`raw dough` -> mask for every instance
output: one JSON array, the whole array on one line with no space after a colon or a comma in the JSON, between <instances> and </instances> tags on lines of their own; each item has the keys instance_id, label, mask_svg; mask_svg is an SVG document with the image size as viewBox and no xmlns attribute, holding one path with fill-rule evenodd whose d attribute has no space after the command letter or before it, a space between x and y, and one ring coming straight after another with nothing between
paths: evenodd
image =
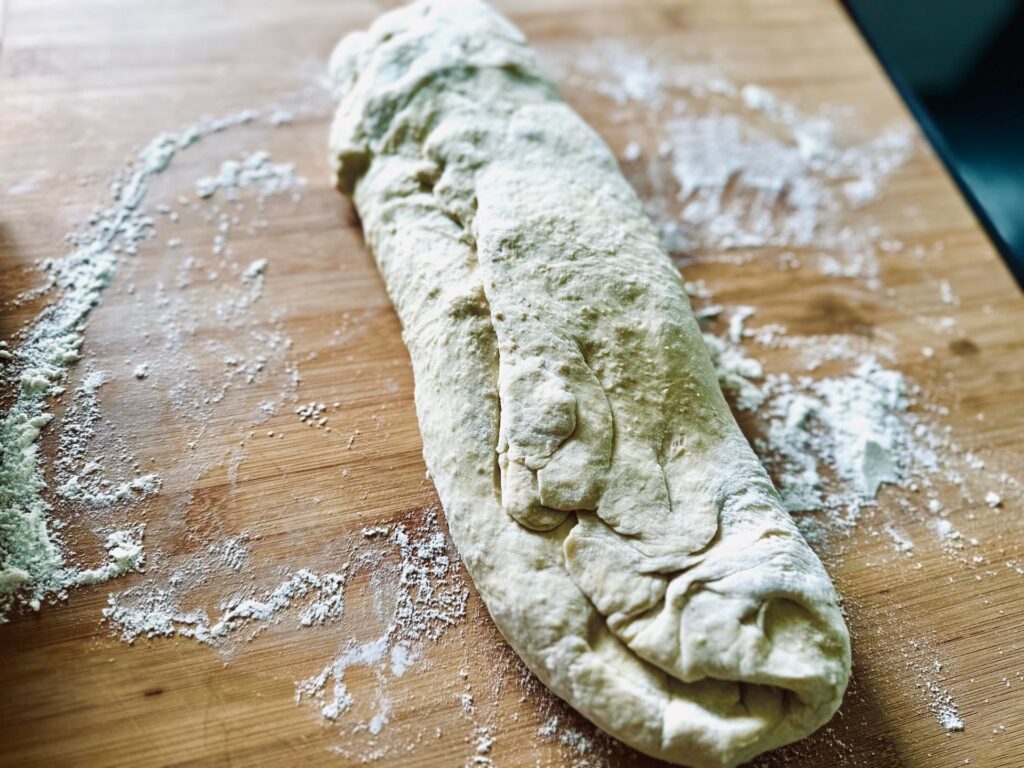
<instances>
[{"instance_id":1,"label":"raw dough","mask_svg":"<svg viewBox=\"0 0 1024 768\"><path fill-rule=\"evenodd\" d=\"M416 379L416 401L426 460L459 550L497 626L528 665L551 689L600 727L645 753L689 766L730 766L806 735L829 719L841 701L850 669L849 640L833 588L820 562L797 532L725 403L679 276L607 146L560 98L520 33L486 5L474 0L417 2L380 17L368 31L346 36L332 56L331 73L342 97L330 138L339 189L354 199L369 244L403 324Z\"/></svg>"}]
</instances>

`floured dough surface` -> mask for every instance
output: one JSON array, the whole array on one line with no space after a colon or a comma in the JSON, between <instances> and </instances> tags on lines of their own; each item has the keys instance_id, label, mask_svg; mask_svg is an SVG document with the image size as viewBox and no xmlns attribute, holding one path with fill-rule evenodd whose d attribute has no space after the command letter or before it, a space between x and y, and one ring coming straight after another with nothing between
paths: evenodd
<instances>
[{"instance_id":1,"label":"floured dough surface","mask_svg":"<svg viewBox=\"0 0 1024 768\"><path fill-rule=\"evenodd\" d=\"M402 322L416 377L416 401L426 460L460 552L499 629L529 666L552 690L605 730L648 754L690 766L729 766L806 735L829 719L841 701L850 667L849 638L827 575L782 508L769 479L733 420L722 394L677 272L606 145L557 95L520 33L487 6L474 0L417 2L380 17L368 31L345 37L332 58L332 74L343 95L330 138L339 188L354 199L368 241Z\"/></svg>"}]
</instances>

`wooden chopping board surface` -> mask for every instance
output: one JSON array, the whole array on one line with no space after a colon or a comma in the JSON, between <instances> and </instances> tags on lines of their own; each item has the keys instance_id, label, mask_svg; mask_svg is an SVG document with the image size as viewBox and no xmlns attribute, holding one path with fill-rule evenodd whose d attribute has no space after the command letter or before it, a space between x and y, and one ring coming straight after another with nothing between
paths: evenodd
<instances>
[{"instance_id":1,"label":"wooden chopping board surface","mask_svg":"<svg viewBox=\"0 0 1024 768\"><path fill-rule=\"evenodd\" d=\"M343 670L353 708L330 721L308 697L296 704L296 687L355 647L366 648L393 623L403 553L387 543L399 526L422 545L444 524L428 522L437 500L422 463L409 366L400 331L351 209L332 188L325 154L330 102L319 81L333 43L347 31L364 27L391 3L296 1L130 3L15 0L4 7L0 48L0 338L12 339L46 302L12 300L42 280L34 264L67 253L63 238L108 201L110 176L155 135L210 117L257 109L255 121L205 138L150 184L147 206L165 202L180 219L157 213L156 233L120 270L88 320L83 362L71 370L69 394L92 369L111 372L98 394L101 415L91 449L164 478L160 493L131 506L81 511L54 500L66 543L91 565L103 559L98 531L146 521L147 572L72 591L67 600L0 625L0 765L464 765L648 765L654 763L601 737L532 679L503 643L464 573L455 569L429 583L453 601L468 589L464 617L409 646L416 658L407 671L393 658ZM962 482L937 484L945 517L963 536L952 542L934 533L934 517L906 512L892 488L853 527L815 544L842 593L854 642L854 679L842 710L829 727L805 742L757 761L764 766L1018 766L1024 763L1024 517L1018 485L1024 466L1024 301L934 156L918 136L912 155L888 180L882 197L860 212L894 247L880 256L878 280L825 274L811 253L799 253L800 268L780 269L780 248L749 248L740 260L697 249L685 266L686 279L704 281L717 303L757 307L752 327L780 323L799 336L844 333L893 349L891 365L918 386L958 446L985 463ZM583 58L638 50L654 66L711 67L732 83L757 83L810 113L828 104L845 106L851 133L868 137L911 120L839 6L826 0L588 2L499 3L550 62L568 100L620 155L637 140L645 158L659 155L640 119L621 104L622 81L602 89ZM245 567L221 566L186 597L213 612L228 594L270 588L298 568L347 572L345 615L336 621L305 628L293 614L216 647L181 636L123 643L101 615L110 594L160 578L241 534L249 554ZM296 194L197 204L194 183L229 159L259 150L293 166L310 183ZM641 162L623 166L648 201L676 194L653 188ZM268 259L259 297L248 303L243 271L259 259ZM757 351L769 371L802 373L792 357L771 348ZM937 717L947 695L964 721L964 731L947 732ZM1003 506L991 509L981 499L1003 472ZM320 426L301 421L296 407L323 402ZM886 525L914 543L912 552L898 551ZM49 433L41 443L50 462L62 449ZM942 301L942 281L948 281L957 302Z\"/></svg>"}]
</instances>

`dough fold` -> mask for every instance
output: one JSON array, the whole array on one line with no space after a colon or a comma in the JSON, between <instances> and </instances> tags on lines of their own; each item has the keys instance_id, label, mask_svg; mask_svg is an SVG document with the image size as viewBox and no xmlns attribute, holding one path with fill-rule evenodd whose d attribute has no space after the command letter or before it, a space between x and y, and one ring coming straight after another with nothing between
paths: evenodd
<instances>
[{"instance_id":1,"label":"dough fold","mask_svg":"<svg viewBox=\"0 0 1024 768\"><path fill-rule=\"evenodd\" d=\"M606 144L560 99L520 32L478 0L424 0L380 16L369 30L344 37L331 58L331 75L342 97L329 138L339 190L351 197L403 327L416 378L416 403L426 459L460 553L495 622L512 647L551 689L604 730L647 754L695 768L737 765L764 751L803 737L827 721L839 706L850 672L849 639L832 586L820 562L797 531L724 400L678 273Z\"/></svg>"}]
</instances>

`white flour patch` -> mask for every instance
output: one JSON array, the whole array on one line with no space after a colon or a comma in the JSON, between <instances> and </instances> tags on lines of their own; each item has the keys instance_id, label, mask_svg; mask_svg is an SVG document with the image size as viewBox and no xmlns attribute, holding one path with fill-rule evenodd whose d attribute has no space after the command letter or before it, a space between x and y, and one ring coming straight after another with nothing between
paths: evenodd
<instances>
[{"instance_id":1,"label":"white flour patch","mask_svg":"<svg viewBox=\"0 0 1024 768\"><path fill-rule=\"evenodd\" d=\"M216 175L201 178L196 183L196 194L201 198L209 198L220 192L229 200L237 200L241 190L254 189L258 192L258 200L264 200L269 196L305 189L308 185L306 180L295 173L294 165L290 163L272 163L269 152L257 151L238 160L227 160L222 163Z\"/></svg>"},{"instance_id":2,"label":"white flour patch","mask_svg":"<svg viewBox=\"0 0 1024 768\"><path fill-rule=\"evenodd\" d=\"M831 337L826 341L812 338L808 345L814 354L803 354L808 375L766 374L763 365L732 338L752 339L766 347L808 352L800 349L801 337L787 336L777 329L737 330L732 322L723 337L704 333L724 391L732 393L737 410L752 413L758 427L752 443L776 481L785 506L794 514L824 509L828 517L824 521L798 516L805 536L816 542L856 525L863 507L873 505L882 487L889 486L913 491L939 481L943 473L958 480L947 465L957 451L946 434L924 415L923 391L879 359L888 356L884 349L876 349ZM819 368L824 365L845 367L845 373L822 376ZM935 499L921 510L936 516L942 509ZM742 317L750 317L747 308L740 308ZM910 552L913 547L900 545L901 551ZM940 518L936 525L950 525Z\"/></svg>"},{"instance_id":3,"label":"white flour patch","mask_svg":"<svg viewBox=\"0 0 1024 768\"><path fill-rule=\"evenodd\" d=\"M900 553L910 555L914 549L914 544L906 535L899 531L891 525L889 524L884 526L884 532L888 535L892 542L896 551Z\"/></svg>"},{"instance_id":4,"label":"white flour patch","mask_svg":"<svg viewBox=\"0 0 1024 768\"><path fill-rule=\"evenodd\" d=\"M932 526L943 546L955 546L957 542L961 541L963 537L961 533L955 527L952 522L946 519L940 518L932 521Z\"/></svg>"},{"instance_id":5,"label":"white flour patch","mask_svg":"<svg viewBox=\"0 0 1024 768\"><path fill-rule=\"evenodd\" d=\"M940 692L937 706L939 723L946 731L955 732L964 730L964 723L959 714L957 706L948 695Z\"/></svg>"},{"instance_id":6,"label":"white flour patch","mask_svg":"<svg viewBox=\"0 0 1024 768\"><path fill-rule=\"evenodd\" d=\"M928 666L924 667L918 671L918 684L926 690L929 698L929 708L935 716L942 728L949 732L963 731L965 727L964 722L960 715L959 709L952 696L941 684L942 664L937 658Z\"/></svg>"},{"instance_id":7,"label":"white flour patch","mask_svg":"<svg viewBox=\"0 0 1024 768\"><path fill-rule=\"evenodd\" d=\"M108 508L127 501L137 501L157 493L161 486L161 479L156 473L138 474L139 463L122 437L118 436L101 448L97 444L97 426L101 418L99 400L100 389L115 378L109 371L96 370L86 363L86 374L60 419L58 458L54 462L55 490L58 496L89 509Z\"/></svg>"},{"instance_id":8,"label":"white flour patch","mask_svg":"<svg viewBox=\"0 0 1024 768\"><path fill-rule=\"evenodd\" d=\"M593 88L621 106L637 102L656 107L664 103L666 82L664 73L644 56L613 40L603 40L585 49L573 60L573 68L566 72L561 72L557 61L549 70L557 79L575 85L581 85ZM579 70L586 74L583 78L574 74L572 70Z\"/></svg>"},{"instance_id":9,"label":"white flour patch","mask_svg":"<svg viewBox=\"0 0 1024 768\"><path fill-rule=\"evenodd\" d=\"M37 610L46 598L64 598L68 587L77 584L78 566L68 562L60 535L66 516L54 517L51 502L43 496L47 483L38 460L38 438L52 419L52 402L63 394L68 367L79 359L86 319L117 271L134 272L141 246L153 238L157 226L176 226L183 214L200 209L185 198L146 206L153 178L165 172L177 154L218 133L255 122L260 112L245 110L220 119L205 119L177 132L161 133L113 179L113 204L93 214L84 228L66 237L74 250L63 258L45 260L39 265L46 282L14 299L15 306L55 291L57 297L20 333L14 345L3 340L0 353L6 362L3 381L19 393L0 423L0 452L5 457L0 470L0 623L9 611L24 605ZM209 408L223 399L239 373L247 384L283 372L282 402L298 381L298 371L284 359L291 342L278 329L248 328L233 339L243 355L233 354L226 382L200 382L194 344L188 343L207 304L202 298L172 293L158 280L150 297L145 288L130 280L123 291L161 313L156 325L167 349L180 357L136 362L129 370L137 381L153 380L154 390L168 395L180 415L196 421L201 432L209 419ZM89 369L57 424L56 497L71 508L102 510L158 494L164 478L159 473L142 471L123 434L105 433L102 446L94 445L100 416L98 389L115 375ZM213 202L209 220L216 222L215 250L219 261L204 273L213 282L225 271L238 274L238 288L226 288L227 298L213 306L217 317L228 327L243 328L252 305L262 296L267 259L258 258L242 269L229 259L229 237L233 225L255 236L268 224L261 216L246 224L239 215L248 196L254 200L256 213L267 211L270 198L287 194L296 203L307 184L290 163L273 163L268 152L255 151L238 160L224 161L215 176L202 178L198 186L207 197L222 198L233 207L229 212ZM194 255L186 255L175 282L185 294L205 265ZM180 470L194 476L216 459L198 450ZM282 104L269 112L271 125L286 125ZM191 250L180 238L168 238L168 249ZM293 114L310 114L310 109L296 107ZM266 420L266 411L260 410L255 421Z\"/></svg>"},{"instance_id":10,"label":"white flour patch","mask_svg":"<svg viewBox=\"0 0 1024 768\"><path fill-rule=\"evenodd\" d=\"M903 164L913 148L913 133L909 130L892 130L863 146L842 147L836 141L834 124L824 118L804 118L793 115L774 123L775 131L761 130L733 114L677 118L666 126L672 151L672 172L679 186L682 222L695 239L691 246L705 250L761 248L768 246L829 249L830 254L821 257L821 271L847 277L862 277L877 286L877 267L873 250L874 232L869 228L850 228L841 214L877 200L888 176ZM782 138L772 135L782 129Z\"/></svg>"},{"instance_id":11,"label":"white flour patch","mask_svg":"<svg viewBox=\"0 0 1024 768\"><path fill-rule=\"evenodd\" d=\"M277 127L288 124L294 121L295 117L294 113L289 110L279 108L272 110L267 118L271 125Z\"/></svg>"},{"instance_id":12,"label":"white flour patch","mask_svg":"<svg viewBox=\"0 0 1024 768\"><path fill-rule=\"evenodd\" d=\"M87 479L84 483L82 478L90 478L94 473L83 471L83 475L73 476L56 488L56 492L63 498L78 502L90 507L108 507L122 501L136 499L157 493L161 486L160 478L155 474L148 474L118 483L103 479L94 484Z\"/></svg>"},{"instance_id":13,"label":"white flour patch","mask_svg":"<svg viewBox=\"0 0 1024 768\"><path fill-rule=\"evenodd\" d=\"M746 355L740 347L714 335L705 333L704 337L710 354L715 365L721 387L736 394L738 407L743 410L755 410L763 404L767 396L765 390L757 383L764 379L764 369L760 362Z\"/></svg>"},{"instance_id":14,"label":"white flour patch","mask_svg":"<svg viewBox=\"0 0 1024 768\"><path fill-rule=\"evenodd\" d=\"M274 588L261 592L250 590L229 597L221 602L217 618L210 619L205 610L183 610L181 606L189 591L202 584L215 568L207 564L199 574L187 570L175 572L165 584L154 580L111 595L102 614L117 630L122 640L130 644L142 636L149 638L181 636L192 638L202 643L215 645L244 628L252 628L253 636L270 624L280 621L283 614L292 613L301 608L296 619L298 626L307 627L332 621L340 617L344 610L344 589L347 565L339 572L317 573L303 568L294 572ZM222 562L231 567L232 559L220 553Z\"/></svg>"},{"instance_id":15,"label":"white flour patch","mask_svg":"<svg viewBox=\"0 0 1024 768\"><path fill-rule=\"evenodd\" d=\"M907 466L912 431L904 421L908 405L905 380L898 372L882 368L876 359L867 358L848 375L821 379L811 382L771 381L772 397L767 409L769 425L765 448L779 458L780 475L786 506L793 511L820 507L825 503L818 468L819 462L826 464L850 487L858 499L874 499L882 484L899 482L911 468Z\"/></svg>"},{"instance_id":16,"label":"white flour patch","mask_svg":"<svg viewBox=\"0 0 1024 768\"><path fill-rule=\"evenodd\" d=\"M145 560L145 556L142 544L142 536L144 525L140 524L135 529L116 531L107 537L106 546L109 560L105 565L96 568L77 571L75 583L81 585L101 583L133 571L141 570Z\"/></svg>"},{"instance_id":17,"label":"white flour patch","mask_svg":"<svg viewBox=\"0 0 1024 768\"><path fill-rule=\"evenodd\" d=\"M439 526L437 509L429 509L415 529L402 524L392 527L380 526L362 531L363 543L357 548L353 568L370 573L375 605L383 609L384 623L380 635L370 641L344 640L342 652L318 673L296 684L296 700L313 702L322 718L336 722L358 702L345 680L345 672L356 665L372 669L378 686L375 696L376 708L368 720L354 722L353 728L376 736L387 721L379 704L390 680L402 677L414 666L429 644L438 640L447 629L464 618L468 594L457 561L453 560L451 544Z\"/></svg>"},{"instance_id":18,"label":"white flour patch","mask_svg":"<svg viewBox=\"0 0 1024 768\"><path fill-rule=\"evenodd\" d=\"M314 698L320 705L320 715L329 720L336 720L353 705L354 700L344 683L345 672L351 667L358 666L373 667L381 663L388 656L390 636L394 633L391 627L382 637L363 643L351 643L347 649L319 674L297 684L297 702L304 696ZM331 692L326 691L329 682Z\"/></svg>"},{"instance_id":19,"label":"white flour patch","mask_svg":"<svg viewBox=\"0 0 1024 768\"><path fill-rule=\"evenodd\" d=\"M558 715L552 715L537 730L537 734L544 742L557 742L562 746L564 755L567 760L567 764L575 768L596 768L607 764L599 749L594 734L585 732L566 723Z\"/></svg>"},{"instance_id":20,"label":"white flour patch","mask_svg":"<svg viewBox=\"0 0 1024 768\"><path fill-rule=\"evenodd\" d=\"M846 117L824 109L809 115L755 84L736 85L708 66L670 63L611 40L598 40L578 50L569 48L551 62L559 81L609 97L619 112L611 119L636 126L623 158L633 164L629 175L640 175L640 188L649 188L648 210L661 228L669 251L701 254L701 259L741 263L750 257L750 249L770 247L791 248L813 261L822 275L863 280L871 288L879 288L880 231L863 209L879 199L890 177L906 163L916 148L917 136L911 126L893 126L866 140L853 141L842 135ZM782 261L798 265L801 257L791 252Z\"/></svg>"},{"instance_id":21,"label":"white flour patch","mask_svg":"<svg viewBox=\"0 0 1024 768\"><path fill-rule=\"evenodd\" d=\"M228 538L219 543L211 544L208 548L209 553L218 557L220 563L237 572L243 569L250 561L249 535L246 531L233 537Z\"/></svg>"},{"instance_id":22,"label":"white flour patch","mask_svg":"<svg viewBox=\"0 0 1024 768\"><path fill-rule=\"evenodd\" d=\"M22 333L21 343L11 350L5 375L6 383L17 388L18 397L0 422L0 450L4 457L0 477L0 621L13 607L25 605L37 610L44 599L64 596L74 570L67 566L50 505L41 495L47 484L38 460L37 438L51 420L50 399L62 394L69 365L79 359L86 319L117 270L122 256L136 254L142 241L152 236L154 222L143 206L151 177L167 169L175 155L209 134L252 119L246 112L217 121L198 123L178 133L163 133L150 142L129 164L112 185L112 205L92 215L86 228L68 237L74 249L67 257L45 260L40 267L61 294Z\"/></svg>"}]
</instances>

